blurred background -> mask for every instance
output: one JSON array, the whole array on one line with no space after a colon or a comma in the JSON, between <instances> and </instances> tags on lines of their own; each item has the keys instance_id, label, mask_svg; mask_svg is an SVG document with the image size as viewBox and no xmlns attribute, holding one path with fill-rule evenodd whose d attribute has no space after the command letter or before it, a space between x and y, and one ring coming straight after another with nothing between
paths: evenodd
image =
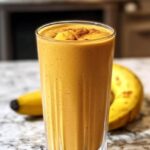
<instances>
[{"instance_id":1,"label":"blurred background","mask_svg":"<svg viewBox=\"0 0 150 150\"><path fill-rule=\"evenodd\" d=\"M74 19L89 20L101 22L108 24L115 28L117 33L116 48L116 57L143 57L150 56L150 0L0 0L0 60L12 60L33 59L37 58L36 46L35 35L35 29L40 26L46 23L59 20L67 20Z\"/></svg>"}]
</instances>

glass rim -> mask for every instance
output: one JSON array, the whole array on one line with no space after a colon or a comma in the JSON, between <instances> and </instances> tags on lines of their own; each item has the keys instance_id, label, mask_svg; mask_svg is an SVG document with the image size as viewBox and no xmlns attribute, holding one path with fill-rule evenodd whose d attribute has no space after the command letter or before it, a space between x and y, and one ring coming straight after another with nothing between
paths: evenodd
<instances>
[{"instance_id":1,"label":"glass rim","mask_svg":"<svg viewBox=\"0 0 150 150\"><path fill-rule=\"evenodd\" d=\"M60 43L61 42L70 44L68 43L79 43L90 42L97 41L105 39L109 39L114 36L116 35L116 33L113 27L110 26L103 23L94 21L82 20L67 20L63 21L56 21L49 23L45 23L47 24L42 25L35 30L35 32L36 36L44 40L52 42L58 42ZM113 32L109 35L95 39L85 40L79 40L75 42L73 41L75 40L69 40L63 41L65 40L59 40L47 37L44 36L39 33L40 30L48 26L63 24L65 24L68 23L73 24L71 23L86 24L100 26L110 30L111 31Z\"/></svg>"}]
</instances>

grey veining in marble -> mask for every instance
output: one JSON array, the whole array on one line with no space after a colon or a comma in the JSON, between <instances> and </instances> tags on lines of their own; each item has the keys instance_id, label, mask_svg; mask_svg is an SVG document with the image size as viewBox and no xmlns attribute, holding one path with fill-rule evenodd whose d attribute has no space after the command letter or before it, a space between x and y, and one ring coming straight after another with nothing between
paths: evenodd
<instances>
[{"instance_id":1,"label":"grey veining in marble","mask_svg":"<svg viewBox=\"0 0 150 150\"><path fill-rule=\"evenodd\" d=\"M10 100L17 98L21 94L39 88L39 71L37 62L33 61L26 61L22 62L0 62L0 150L46 150L45 146L46 144L44 130L44 126L42 118L31 118L24 116L19 115L14 112L9 108L9 104ZM127 66L135 72L141 79L145 89L145 97L141 112L139 116L136 121L132 122L122 129L117 130L109 133L108 136L108 150L150 150L150 58L145 59L128 59L116 60L115 62L122 64Z\"/></svg>"}]
</instances>

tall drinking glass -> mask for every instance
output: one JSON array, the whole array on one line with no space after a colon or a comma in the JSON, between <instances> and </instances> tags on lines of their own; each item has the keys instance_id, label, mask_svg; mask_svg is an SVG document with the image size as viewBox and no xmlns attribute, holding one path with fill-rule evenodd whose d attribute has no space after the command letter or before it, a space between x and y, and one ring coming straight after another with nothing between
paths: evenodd
<instances>
[{"instance_id":1,"label":"tall drinking glass","mask_svg":"<svg viewBox=\"0 0 150 150\"><path fill-rule=\"evenodd\" d=\"M112 65L114 51L115 31L110 27L101 23L86 21L61 21L47 24L37 29L36 33L40 70L41 86L43 106L43 111L47 138L48 150L102 150L107 149L106 141L107 123L108 110L109 106Z\"/></svg>"}]
</instances>

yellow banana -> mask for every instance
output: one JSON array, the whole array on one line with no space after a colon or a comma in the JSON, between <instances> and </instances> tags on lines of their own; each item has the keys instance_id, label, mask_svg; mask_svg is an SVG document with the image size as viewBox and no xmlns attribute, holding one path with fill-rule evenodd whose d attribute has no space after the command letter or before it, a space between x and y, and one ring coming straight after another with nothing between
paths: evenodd
<instances>
[{"instance_id":1,"label":"yellow banana","mask_svg":"<svg viewBox=\"0 0 150 150\"><path fill-rule=\"evenodd\" d=\"M143 97L143 89L142 85L140 81L135 75L133 72L126 68L120 65L113 65L112 79L112 83L111 92L112 90L111 99L111 103L109 115L109 130L115 129L123 126L134 119L138 115ZM19 97L17 100L13 100L11 103L11 108L17 112L21 114L31 115L34 116L38 116L42 115L42 107L41 96L39 91L35 91L35 92L28 93Z\"/></svg>"},{"instance_id":2,"label":"yellow banana","mask_svg":"<svg viewBox=\"0 0 150 150\"><path fill-rule=\"evenodd\" d=\"M38 91L31 92L23 95L18 98L18 99L11 101L10 105L12 109L21 114L29 115L34 116L38 116L42 115L42 104L40 91L36 90Z\"/></svg>"},{"instance_id":3,"label":"yellow banana","mask_svg":"<svg viewBox=\"0 0 150 150\"><path fill-rule=\"evenodd\" d=\"M131 71L125 67L124 67L120 65L113 65L112 80L112 85L111 89L114 96L114 99L110 107L109 118L109 130L115 129L123 126L134 119L135 119L138 114L140 110L141 103L143 99L143 88L141 83L137 76Z\"/></svg>"}]
</instances>

